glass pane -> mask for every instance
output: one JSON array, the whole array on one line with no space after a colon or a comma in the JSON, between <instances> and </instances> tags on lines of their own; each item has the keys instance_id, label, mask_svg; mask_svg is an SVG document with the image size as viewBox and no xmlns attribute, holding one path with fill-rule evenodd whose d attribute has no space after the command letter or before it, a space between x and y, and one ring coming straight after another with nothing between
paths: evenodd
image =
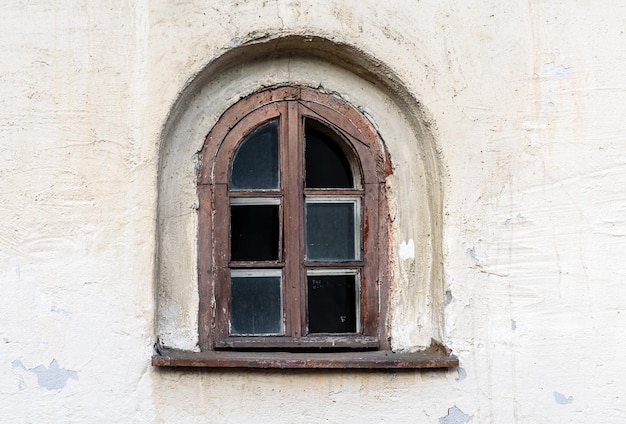
<instances>
[{"instance_id":1,"label":"glass pane","mask_svg":"<svg viewBox=\"0 0 626 424\"><path fill-rule=\"evenodd\" d=\"M306 188L352 188L354 184L351 167L349 162L337 141L325 133L307 125L305 132L306 145L305 148L305 164Z\"/></svg>"},{"instance_id":2,"label":"glass pane","mask_svg":"<svg viewBox=\"0 0 626 424\"><path fill-rule=\"evenodd\" d=\"M231 205L231 260L236 261L245 261L278 260L279 248L279 205L244 205Z\"/></svg>"},{"instance_id":3,"label":"glass pane","mask_svg":"<svg viewBox=\"0 0 626 424\"><path fill-rule=\"evenodd\" d=\"M268 189L275 189L279 188L279 165L278 142L278 120L273 120L259 127L246 137L238 149L233 161L231 180L231 190Z\"/></svg>"},{"instance_id":4,"label":"glass pane","mask_svg":"<svg viewBox=\"0 0 626 424\"><path fill-rule=\"evenodd\" d=\"M357 331L357 307L355 275L340 275L324 276L317 275L308 277L308 325L309 333L353 333Z\"/></svg>"},{"instance_id":5,"label":"glass pane","mask_svg":"<svg viewBox=\"0 0 626 424\"><path fill-rule=\"evenodd\" d=\"M231 315L230 319L231 329L231 334L282 334L281 277L255 276L257 277L231 277Z\"/></svg>"},{"instance_id":6,"label":"glass pane","mask_svg":"<svg viewBox=\"0 0 626 424\"><path fill-rule=\"evenodd\" d=\"M334 261L355 259L355 202L337 203L312 203L306 202L306 259L311 260L325 260Z\"/></svg>"}]
</instances>

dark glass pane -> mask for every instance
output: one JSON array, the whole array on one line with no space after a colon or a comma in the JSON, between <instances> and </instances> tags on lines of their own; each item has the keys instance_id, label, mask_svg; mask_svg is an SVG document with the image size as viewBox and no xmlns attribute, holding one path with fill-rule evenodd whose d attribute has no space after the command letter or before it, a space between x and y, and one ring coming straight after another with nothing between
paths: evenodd
<instances>
[{"instance_id":1,"label":"dark glass pane","mask_svg":"<svg viewBox=\"0 0 626 424\"><path fill-rule=\"evenodd\" d=\"M278 260L279 242L279 205L244 205L231 205L231 260L235 261L270 260Z\"/></svg>"},{"instance_id":2,"label":"dark glass pane","mask_svg":"<svg viewBox=\"0 0 626 424\"><path fill-rule=\"evenodd\" d=\"M354 211L355 203L306 203L306 256L308 260L355 260L355 222Z\"/></svg>"},{"instance_id":3,"label":"dark glass pane","mask_svg":"<svg viewBox=\"0 0 626 424\"><path fill-rule=\"evenodd\" d=\"M309 333L353 333L357 331L356 300L356 294L355 275L315 276L308 276L308 325Z\"/></svg>"},{"instance_id":4,"label":"dark glass pane","mask_svg":"<svg viewBox=\"0 0 626 424\"><path fill-rule=\"evenodd\" d=\"M279 165L278 142L278 121L274 120L262 125L245 138L238 149L233 161L231 180L231 189L236 190L265 189L275 189L279 188Z\"/></svg>"},{"instance_id":5,"label":"dark glass pane","mask_svg":"<svg viewBox=\"0 0 626 424\"><path fill-rule=\"evenodd\" d=\"M354 184L351 167L349 162L337 141L327 134L307 125L305 132L306 145L305 150L305 164L306 188L352 188Z\"/></svg>"},{"instance_id":6,"label":"dark glass pane","mask_svg":"<svg viewBox=\"0 0 626 424\"><path fill-rule=\"evenodd\" d=\"M281 281L281 277L231 277L231 334L282 334Z\"/></svg>"}]
</instances>

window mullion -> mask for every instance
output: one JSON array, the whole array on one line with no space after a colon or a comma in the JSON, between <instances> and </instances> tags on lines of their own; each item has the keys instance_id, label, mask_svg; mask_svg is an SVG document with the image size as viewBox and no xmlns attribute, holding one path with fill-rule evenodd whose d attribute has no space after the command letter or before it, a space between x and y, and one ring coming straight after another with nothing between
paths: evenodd
<instances>
[{"instance_id":1,"label":"window mullion","mask_svg":"<svg viewBox=\"0 0 626 424\"><path fill-rule=\"evenodd\" d=\"M303 149L301 125L297 103L291 100L287 105L286 119L281 128L281 167L284 172L281 173L284 197L283 219L284 233L284 242L285 280L284 286L285 328L287 336L296 337L301 337L305 312L303 308L304 290L303 284L304 278L304 271L302 267L303 249L303 176Z\"/></svg>"}]
</instances>

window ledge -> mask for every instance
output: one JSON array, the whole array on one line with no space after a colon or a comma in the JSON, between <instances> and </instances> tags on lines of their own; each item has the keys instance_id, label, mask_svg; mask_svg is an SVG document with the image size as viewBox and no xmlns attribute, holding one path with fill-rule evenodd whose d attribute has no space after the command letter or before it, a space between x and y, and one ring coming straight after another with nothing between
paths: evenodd
<instances>
[{"instance_id":1,"label":"window ledge","mask_svg":"<svg viewBox=\"0 0 626 424\"><path fill-rule=\"evenodd\" d=\"M459 363L458 358L450 353L443 345L433 343L429 348L423 351L408 353L400 353L388 351L349 352L321 353L261 352L220 351L191 352L161 347L152 358L152 365L162 367L236 368L265 368L298 369L306 368L327 369L424 369L457 367Z\"/></svg>"}]
</instances>

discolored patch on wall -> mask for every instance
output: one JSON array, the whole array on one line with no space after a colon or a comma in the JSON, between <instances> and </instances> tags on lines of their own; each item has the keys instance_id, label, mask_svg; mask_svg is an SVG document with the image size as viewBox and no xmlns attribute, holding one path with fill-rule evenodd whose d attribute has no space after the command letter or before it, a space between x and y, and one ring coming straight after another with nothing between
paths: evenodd
<instances>
[{"instance_id":1,"label":"discolored patch on wall","mask_svg":"<svg viewBox=\"0 0 626 424\"><path fill-rule=\"evenodd\" d=\"M56 359L53 359L48 367L42 365L32 368L26 368L20 360L16 360L12 362L13 368L20 368L26 371L34 373L37 377L38 386L51 390L61 389L65 387L69 378L76 380L78 380L78 376L76 371L60 368ZM22 378L20 376L20 390L25 389L25 384Z\"/></svg>"},{"instance_id":2,"label":"discolored patch on wall","mask_svg":"<svg viewBox=\"0 0 626 424\"><path fill-rule=\"evenodd\" d=\"M556 403L563 405L572 403L574 399L571 395L566 397L564 394L554 391L553 393Z\"/></svg>"},{"instance_id":3,"label":"discolored patch on wall","mask_svg":"<svg viewBox=\"0 0 626 424\"><path fill-rule=\"evenodd\" d=\"M439 418L439 424L467 424L473 419L473 415L466 414L460 409L456 405L448 409L448 413L446 416Z\"/></svg>"}]
</instances>

